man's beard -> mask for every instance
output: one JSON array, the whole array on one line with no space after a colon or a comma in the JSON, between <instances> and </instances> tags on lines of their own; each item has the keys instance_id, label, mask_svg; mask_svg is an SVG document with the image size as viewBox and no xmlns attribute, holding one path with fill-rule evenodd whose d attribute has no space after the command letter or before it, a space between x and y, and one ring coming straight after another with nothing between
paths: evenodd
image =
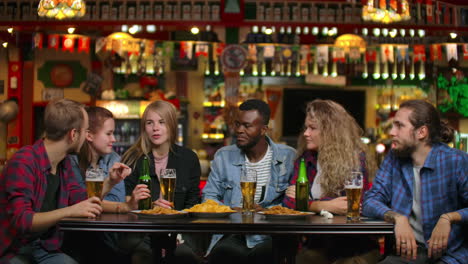
<instances>
[{"instance_id":1,"label":"man's beard","mask_svg":"<svg viewBox=\"0 0 468 264\"><path fill-rule=\"evenodd\" d=\"M261 136L253 138L251 138L253 139L244 145L239 145L238 141L237 144L236 142L237 147L244 151L248 150L252 148L256 145L257 145L261 138Z\"/></svg>"},{"instance_id":2,"label":"man's beard","mask_svg":"<svg viewBox=\"0 0 468 264\"><path fill-rule=\"evenodd\" d=\"M413 153L415 152L416 148L417 147L413 144L411 145L407 144L405 144L400 148L399 149L393 148L393 153L399 158L410 158Z\"/></svg>"}]
</instances>

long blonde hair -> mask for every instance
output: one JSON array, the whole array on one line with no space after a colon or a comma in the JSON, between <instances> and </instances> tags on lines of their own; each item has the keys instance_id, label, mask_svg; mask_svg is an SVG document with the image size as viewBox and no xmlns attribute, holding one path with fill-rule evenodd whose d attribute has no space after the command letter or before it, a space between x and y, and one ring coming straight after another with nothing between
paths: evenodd
<instances>
[{"instance_id":1,"label":"long blonde hair","mask_svg":"<svg viewBox=\"0 0 468 264\"><path fill-rule=\"evenodd\" d=\"M146 155L150 152L152 148L152 144L148 136L145 131L145 125L149 110L150 111L155 112L162 118L165 120L165 124L167 128L170 143L171 147L175 143L177 134L177 113L176 109L173 104L165 101L158 100L153 102L147 106L144 112L140 122L140 130L141 132L135 144L134 144L123 154L122 158L122 162L130 166L135 167L137 161L142 155Z\"/></svg>"},{"instance_id":2,"label":"long blonde hair","mask_svg":"<svg viewBox=\"0 0 468 264\"><path fill-rule=\"evenodd\" d=\"M376 170L376 164L374 159L367 146L361 140L363 131L352 116L339 104L333 101L318 99L308 103L305 116L316 121L320 130L320 136L321 142L318 148L318 160L321 170L321 175L320 182L325 196L336 197L343 189L343 184L346 177L353 170L360 169L360 155L364 152L366 160L366 168L369 178L373 177ZM299 136L297 153L300 157L307 149L307 147L303 133Z\"/></svg>"}]
</instances>

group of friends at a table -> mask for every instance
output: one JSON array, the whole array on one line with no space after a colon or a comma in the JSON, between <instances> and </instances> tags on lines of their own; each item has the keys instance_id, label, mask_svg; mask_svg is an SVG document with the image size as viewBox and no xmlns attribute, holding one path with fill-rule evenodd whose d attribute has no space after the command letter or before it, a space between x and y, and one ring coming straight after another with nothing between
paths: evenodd
<instances>
[{"instance_id":1,"label":"group of friends at a table","mask_svg":"<svg viewBox=\"0 0 468 264\"><path fill-rule=\"evenodd\" d=\"M336 215L346 215L347 202L343 184L350 171L359 169L364 177L362 213L368 217L394 222L395 250L382 259L376 238L371 236L311 235L301 241L296 258L297 263L409 263L468 263L468 240L466 234L468 218L468 154L445 145L453 138L453 130L444 122L432 104L421 100L413 100L402 103L394 116L391 130L392 148L378 169L370 150L361 140L362 130L352 116L338 103L328 100L315 100L307 104L304 128L300 134L296 150L283 144L276 143L267 135L270 113L269 105L259 99L247 100L239 106L238 114L232 125L235 136L235 144L223 147L215 153L208 179L200 197L199 183L201 171L198 157L192 150L175 144L177 134L177 111L173 105L165 101L155 101L148 105L141 118L141 135L121 158L113 151L115 123L112 113L104 108L93 106L87 107L68 98L49 102L45 110L44 125L44 137L32 145L21 148L7 163L0 178L0 263L90 263L79 249L89 242L100 247L94 252L107 252L115 257L127 257L131 263L195 263L272 263L273 254L272 239L269 235L213 234L182 234L182 239L177 239L176 234L158 234L103 232L83 232L72 235L70 244L66 238L65 252L61 250L63 234L58 227L58 222L65 217L97 217L102 213L125 213L138 208L138 201L151 196L154 205L179 210L186 209L207 199L212 199L233 208L242 207L242 197L239 177L242 166L257 170L256 207L265 208L279 204L295 209L295 186L301 158L305 160L307 175L310 184L309 211L318 212L325 210ZM175 168L177 175L174 205L160 197L159 171L165 168ZM100 168L106 173L101 197L87 197L84 175L89 168ZM149 158L152 189L138 182L141 162L145 156Z\"/></svg>"}]
</instances>

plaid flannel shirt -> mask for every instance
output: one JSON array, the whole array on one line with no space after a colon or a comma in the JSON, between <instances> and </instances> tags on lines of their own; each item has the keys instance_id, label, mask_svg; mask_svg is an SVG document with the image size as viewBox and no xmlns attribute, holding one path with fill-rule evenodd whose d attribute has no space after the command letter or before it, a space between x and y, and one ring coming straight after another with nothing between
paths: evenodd
<instances>
[{"instance_id":1,"label":"plaid flannel shirt","mask_svg":"<svg viewBox=\"0 0 468 264\"><path fill-rule=\"evenodd\" d=\"M463 227L468 221L468 180L467 176L468 168L468 154L459 150L451 148L444 144L434 144L420 172L421 184L421 201L423 232L425 241L429 240L433 230L440 216L445 213L457 211L462 217L462 223L452 224L447 251L441 260L447 263L467 263L468 257L468 249L467 240L463 233ZM363 205L363 213L368 216L383 219L384 213L390 210L409 217L412 209L414 172L411 159L398 159L391 151L385 158L378 172L371 189L367 192Z\"/></svg>"},{"instance_id":2,"label":"plaid flannel shirt","mask_svg":"<svg viewBox=\"0 0 468 264\"><path fill-rule=\"evenodd\" d=\"M50 173L51 166L45 149L43 140L38 140L33 145L23 147L9 160L0 177L0 258L8 259L15 255L20 248L30 243L35 234L31 232L33 216L36 212L40 212L47 187L47 174ZM57 208L63 208L81 201L87 198L86 191L78 183L72 171L70 160L68 156L58 164L57 173L60 178L60 186L57 204ZM45 240L41 240L41 245L45 250L52 251L60 249L62 240L62 236L57 227L51 227L55 229L51 236Z\"/></svg>"}]
</instances>

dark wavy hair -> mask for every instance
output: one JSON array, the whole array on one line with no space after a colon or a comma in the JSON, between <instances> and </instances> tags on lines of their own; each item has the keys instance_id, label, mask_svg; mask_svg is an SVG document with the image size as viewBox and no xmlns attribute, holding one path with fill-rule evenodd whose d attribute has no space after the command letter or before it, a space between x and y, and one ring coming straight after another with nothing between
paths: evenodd
<instances>
[{"instance_id":1,"label":"dark wavy hair","mask_svg":"<svg viewBox=\"0 0 468 264\"><path fill-rule=\"evenodd\" d=\"M434 106L430 103L424 100L411 100L403 102L400 106L400 109L405 108L412 110L409 119L410 123L417 129L423 126L427 126L429 131L429 136L426 142L431 145L439 142L448 143L452 141L454 136L454 129L447 124L449 123L441 119L440 114Z\"/></svg>"}]
</instances>

